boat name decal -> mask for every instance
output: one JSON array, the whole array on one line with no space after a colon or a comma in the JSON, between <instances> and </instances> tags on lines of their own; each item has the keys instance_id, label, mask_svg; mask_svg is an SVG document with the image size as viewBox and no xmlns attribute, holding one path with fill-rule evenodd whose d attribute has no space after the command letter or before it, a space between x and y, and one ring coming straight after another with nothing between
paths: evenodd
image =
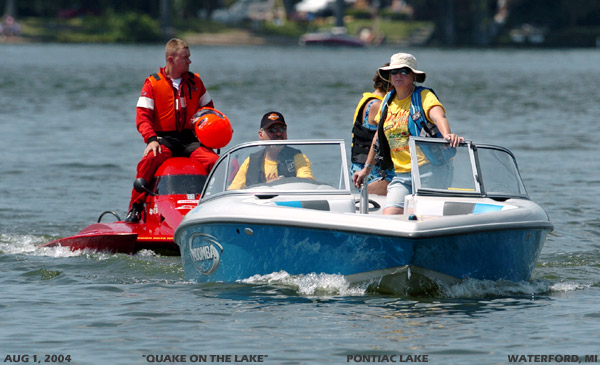
<instances>
[{"instance_id":1,"label":"boat name decal","mask_svg":"<svg viewBox=\"0 0 600 365\"><path fill-rule=\"evenodd\" d=\"M177 204L192 204L197 205L197 204L199 200L195 199L187 199L183 200L177 200Z\"/></svg>"},{"instance_id":2,"label":"boat name decal","mask_svg":"<svg viewBox=\"0 0 600 365\"><path fill-rule=\"evenodd\" d=\"M220 257L223 251L223 247L219 244L213 236L201 233L195 233L190 237L189 242L190 255L193 263L197 270L203 275L210 276L216 271L220 263Z\"/></svg>"}]
</instances>

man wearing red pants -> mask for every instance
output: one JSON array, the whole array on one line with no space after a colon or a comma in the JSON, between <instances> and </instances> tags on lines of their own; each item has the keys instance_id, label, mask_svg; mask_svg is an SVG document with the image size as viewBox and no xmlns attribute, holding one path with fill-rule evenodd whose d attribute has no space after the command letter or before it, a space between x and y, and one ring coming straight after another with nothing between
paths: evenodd
<instances>
[{"instance_id":1,"label":"man wearing red pants","mask_svg":"<svg viewBox=\"0 0 600 365\"><path fill-rule=\"evenodd\" d=\"M197 160L206 168L206 174L210 171L219 157L213 150L202 145L195 136L191 119L198 109L205 107L214 108L213 102L198 74L188 72L191 63L189 46L183 41L175 38L166 43L166 66L146 79L137 104L136 122L137 128L147 145L144 151L142 160L138 163L136 177L150 181L154 173L161 163L173 156L188 156ZM139 221L144 202L145 194L133 190L129 207L129 211L125 221L134 223Z\"/></svg>"}]
</instances>

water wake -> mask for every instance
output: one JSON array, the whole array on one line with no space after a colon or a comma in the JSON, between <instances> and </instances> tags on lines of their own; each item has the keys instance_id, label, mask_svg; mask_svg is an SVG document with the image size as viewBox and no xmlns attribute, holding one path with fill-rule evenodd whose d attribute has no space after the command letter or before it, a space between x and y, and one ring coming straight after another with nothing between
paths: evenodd
<instances>
[{"instance_id":1,"label":"water wake","mask_svg":"<svg viewBox=\"0 0 600 365\"><path fill-rule=\"evenodd\" d=\"M150 250L143 250L132 256L117 256L106 253L87 250L72 251L67 247L38 247L48 241L49 237L37 235L16 235L0 234L0 254L13 255L22 255L55 258L86 257L93 257L94 261L118 260L120 266L135 266L134 272L141 271L152 277L169 272L169 278L173 275L178 276L182 273L178 261L163 263L160 256ZM558 281L556 277L550 278L546 277L524 282L475 280L469 279L453 285L438 284L437 290L433 291L425 296L433 298L478 298L501 297L530 297L534 299L541 296L571 292L579 290L584 290L599 284L594 282L576 281ZM343 275L323 274L312 273L303 275L291 275L284 271L280 271L265 275L256 275L240 281L240 283L257 285L264 284L276 286L284 286L303 296L362 296L379 293L373 290L374 283L367 282L358 284L348 282Z\"/></svg>"},{"instance_id":2,"label":"water wake","mask_svg":"<svg viewBox=\"0 0 600 365\"><path fill-rule=\"evenodd\" d=\"M426 297L435 298L489 298L512 297L529 297L533 300L537 297L589 288L592 285L572 282L555 282L541 279L524 282L515 282L502 280L498 281L468 279L452 285L438 284L437 290L430 292ZM307 296L363 296L377 293L372 290L373 283L350 284L342 275L318 274L314 273L303 275L291 275L284 271L263 275L256 275L240 281L242 283L253 284L283 285L291 288L300 295Z\"/></svg>"},{"instance_id":3,"label":"water wake","mask_svg":"<svg viewBox=\"0 0 600 365\"><path fill-rule=\"evenodd\" d=\"M283 285L294 288L300 295L311 296L361 296L367 294L368 283L361 285L350 284L343 275L321 274L314 273L303 275L291 275L285 271L281 271L265 275L256 275L240 281L243 283L252 284Z\"/></svg>"},{"instance_id":4,"label":"water wake","mask_svg":"<svg viewBox=\"0 0 600 365\"><path fill-rule=\"evenodd\" d=\"M15 236L2 234L0 236L0 253L16 255L20 254L36 256L61 257L75 257L87 254L87 251L72 251L67 247L62 247L58 246L54 247L42 248L38 246L44 243L48 242L47 238L41 236L31 235L19 235Z\"/></svg>"}]
</instances>

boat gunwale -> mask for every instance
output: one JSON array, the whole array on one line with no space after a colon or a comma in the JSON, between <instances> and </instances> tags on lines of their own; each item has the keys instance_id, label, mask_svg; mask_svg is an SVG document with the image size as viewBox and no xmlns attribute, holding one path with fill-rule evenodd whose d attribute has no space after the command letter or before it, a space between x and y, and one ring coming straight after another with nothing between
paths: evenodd
<instances>
[{"instance_id":1,"label":"boat gunwale","mask_svg":"<svg viewBox=\"0 0 600 365\"><path fill-rule=\"evenodd\" d=\"M361 220L362 225L344 224L333 221L326 221L318 219L309 220L300 220L296 217L286 217L278 216L269 218L268 224L263 217L250 216L244 215L232 216L230 211L225 215L213 215L200 217L190 216L183 220L174 235L175 242L180 231L191 225L203 225L224 223L229 224L248 224L266 226L270 225L325 230L334 230L369 235L408 238L427 238L456 235L468 233L520 229L533 229L551 232L554 228L553 224L547 220L514 220L506 222L492 222L489 218L482 222L482 218L469 215L470 218L475 218L475 222L460 225L447 223L443 226L426 227L436 222L452 220L457 221L463 219L465 215L437 217L431 220L413 221L408 220L408 217L400 216L363 215L356 213L323 212L313 211L310 215L328 214L326 215L337 214L347 217L355 217ZM395 222L400 223L403 227L386 225L382 227L381 222ZM488 214L501 214L507 212L485 213ZM375 220L364 219L371 216ZM380 224L368 224L372 222L377 222ZM277 210L281 207L272 207Z\"/></svg>"}]
</instances>

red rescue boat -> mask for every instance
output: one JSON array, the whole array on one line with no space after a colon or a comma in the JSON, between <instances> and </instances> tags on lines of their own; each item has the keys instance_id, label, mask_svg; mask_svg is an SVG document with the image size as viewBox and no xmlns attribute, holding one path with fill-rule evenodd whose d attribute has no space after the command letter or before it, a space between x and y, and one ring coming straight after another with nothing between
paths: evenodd
<instances>
[{"instance_id":1,"label":"red rescue boat","mask_svg":"<svg viewBox=\"0 0 600 365\"><path fill-rule=\"evenodd\" d=\"M143 249L147 249L164 254L179 255L179 247L174 243L173 236L175 230L180 223L184 215L197 205L203 187L207 177L205 170L198 161L189 158L175 157L167 160L158 168L151 182L147 182L142 179L137 179L134 184L136 190L146 192L145 206L139 222L135 223L124 222L116 213L111 211L103 212L95 223L87 227L74 236L63 238L41 245L40 247L66 246L73 250L87 249L115 253L124 253L131 254ZM106 215L113 215L118 221L107 223L100 222Z\"/></svg>"},{"instance_id":2,"label":"red rescue boat","mask_svg":"<svg viewBox=\"0 0 600 365\"><path fill-rule=\"evenodd\" d=\"M134 187L136 191L146 193L144 209L138 222L125 222L115 213L111 211L103 212L98 219L98 222L87 227L74 236L63 238L41 245L40 247L66 246L73 250L87 249L115 253L134 253L145 248L164 254L179 255L180 251L173 238L174 232L186 214L196 206L207 178L206 169L199 161L186 157L174 157L166 160L155 172L151 182L139 178L135 180ZM229 120L224 114L213 108L201 108L191 117L197 139L206 147L219 150L227 145L232 138L233 130ZM116 217L117 222L107 223L100 222L108 214Z\"/></svg>"}]
</instances>

